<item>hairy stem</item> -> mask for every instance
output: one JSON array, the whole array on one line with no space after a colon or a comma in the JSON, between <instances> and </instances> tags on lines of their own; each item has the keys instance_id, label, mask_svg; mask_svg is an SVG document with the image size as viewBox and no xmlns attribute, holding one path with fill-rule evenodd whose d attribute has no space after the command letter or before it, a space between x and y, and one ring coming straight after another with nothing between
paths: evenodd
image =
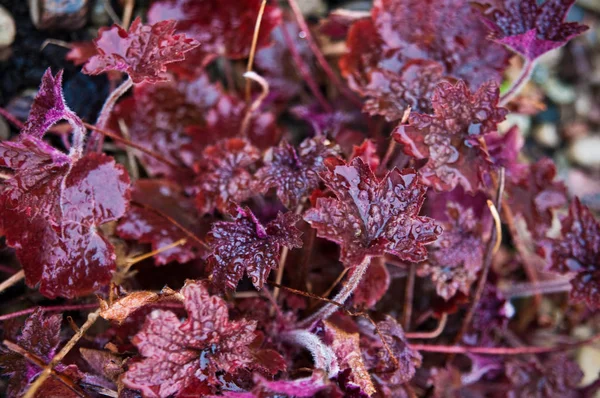
<instances>
[{"instance_id":1,"label":"hairy stem","mask_svg":"<svg viewBox=\"0 0 600 398\"><path fill-rule=\"evenodd\" d=\"M268 0L262 0L257 17L253 34L250 52L247 65L246 72L251 72L253 67L254 60L259 36L260 28L264 12ZM245 94L246 104L249 105L251 97L251 80L246 80L245 90Z\"/></svg>"},{"instance_id":2,"label":"hairy stem","mask_svg":"<svg viewBox=\"0 0 600 398\"><path fill-rule=\"evenodd\" d=\"M98 129L104 129L109 120L111 113L119 98L123 95L133 86L133 82L129 76L127 79L120 84L109 96L105 102L95 123ZM91 137L88 145L90 150L95 150L99 152L102 150L103 139L103 135L97 134L98 130L95 130Z\"/></svg>"},{"instance_id":3,"label":"hairy stem","mask_svg":"<svg viewBox=\"0 0 600 398\"><path fill-rule=\"evenodd\" d=\"M23 398L31 398L35 397L36 392L52 373L54 368L69 352L87 331L96 321L100 313L99 309L94 312L89 314L87 320L78 331L61 350L57 353L43 370L34 382L30 386Z\"/></svg>"},{"instance_id":4,"label":"hairy stem","mask_svg":"<svg viewBox=\"0 0 600 398\"><path fill-rule=\"evenodd\" d=\"M2 282L1 284L0 282L0 293L4 292L4 291L17 283L23 279L24 279L25 275L24 274L24 270L21 270Z\"/></svg>"},{"instance_id":5,"label":"hairy stem","mask_svg":"<svg viewBox=\"0 0 600 398\"><path fill-rule=\"evenodd\" d=\"M358 286L370 263L370 259L366 258L361 264L351 269L348 273L349 276L346 282L336 296L331 300L342 305L346 301ZM339 307L336 304L328 303L318 311L299 323L300 327L308 328L315 322L319 320L325 320L335 312Z\"/></svg>"},{"instance_id":6,"label":"hairy stem","mask_svg":"<svg viewBox=\"0 0 600 398\"><path fill-rule=\"evenodd\" d=\"M526 60L524 64L520 74L517 79L513 81L509 89L501 97L499 103L500 106L506 106L522 89L526 85L530 79L536 64L535 61Z\"/></svg>"},{"instance_id":7,"label":"hairy stem","mask_svg":"<svg viewBox=\"0 0 600 398\"><path fill-rule=\"evenodd\" d=\"M332 376L336 375L338 371L338 367L335 354L331 348L323 343L316 335L305 330L294 330L283 333L282 338L285 341L298 345L307 349L311 353L314 362L315 368L324 370L328 375Z\"/></svg>"}]
</instances>

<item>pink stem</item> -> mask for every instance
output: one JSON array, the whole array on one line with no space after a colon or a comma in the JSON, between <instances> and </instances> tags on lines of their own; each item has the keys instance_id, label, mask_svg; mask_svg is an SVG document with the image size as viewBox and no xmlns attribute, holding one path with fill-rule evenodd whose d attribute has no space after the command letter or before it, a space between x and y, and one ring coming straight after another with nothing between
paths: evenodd
<instances>
[{"instance_id":1,"label":"pink stem","mask_svg":"<svg viewBox=\"0 0 600 398\"><path fill-rule=\"evenodd\" d=\"M0 114L12 124L19 129L21 129L24 127L24 123L22 122L4 108L0 108Z\"/></svg>"},{"instance_id":2,"label":"pink stem","mask_svg":"<svg viewBox=\"0 0 600 398\"><path fill-rule=\"evenodd\" d=\"M46 312L55 312L72 311L94 309L100 306L97 304L81 304L79 305L67 305L55 306L41 307L42 310ZM24 310L3 315L0 316L0 321L4 321L10 319L15 318L32 313L37 309L37 307L33 307Z\"/></svg>"},{"instance_id":3,"label":"pink stem","mask_svg":"<svg viewBox=\"0 0 600 398\"><path fill-rule=\"evenodd\" d=\"M511 86L506 93L501 96L499 103L500 106L506 106L522 89L529 81L533 72L536 62L530 60L526 60L522 70L518 78L513 82Z\"/></svg>"}]
</instances>

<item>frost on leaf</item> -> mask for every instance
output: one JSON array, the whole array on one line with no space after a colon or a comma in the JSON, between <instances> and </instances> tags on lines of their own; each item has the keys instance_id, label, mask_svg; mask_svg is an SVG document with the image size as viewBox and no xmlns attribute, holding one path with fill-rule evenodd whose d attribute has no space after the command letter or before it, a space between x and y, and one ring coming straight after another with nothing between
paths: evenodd
<instances>
[{"instance_id":1,"label":"frost on leaf","mask_svg":"<svg viewBox=\"0 0 600 398\"><path fill-rule=\"evenodd\" d=\"M176 394L194 382L204 381L211 385L220 384L216 372L234 373L239 369L249 367L254 360L249 346L255 339L256 322L244 320L230 321L226 302L217 296L210 296L207 290L201 283L189 282L181 289L188 318L182 322L172 311L155 310L148 315L140 332L133 337L133 342L143 357L141 361L132 363L122 379L127 387L141 391L145 397L168 397Z\"/></svg>"},{"instance_id":2,"label":"frost on leaf","mask_svg":"<svg viewBox=\"0 0 600 398\"><path fill-rule=\"evenodd\" d=\"M260 152L245 140L237 138L218 141L216 144L205 148L200 158L194 167L197 174L195 181L197 194L196 199L196 205L201 215L211 213L216 209L223 213L227 212L229 200L239 203L251 196L252 192L251 188L252 176L249 169L260 157Z\"/></svg>"},{"instance_id":3,"label":"frost on leaf","mask_svg":"<svg viewBox=\"0 0 600 398\"><path fill-rule=\"evenodd\" d=\"M176 31L185 33L187 37L195 38L201 45L190 53L184 61L173 65L174 71L183 75L192 76L217 56L223 56L234 59L239 59L249 56L254 29L260 6L262 0L161 0L153 3L148 12L148 19L151 24L166 20L177 20ZM269 45L271 31L281 22L281 13L278 7L266 5L257 41L258 49Z\"/></svg>"},{"instance_id":4,"label":"frost on leaf","mask_svg":"<svg viewBox=\"0 0 600 398\"><path fill-rule=\"evenodd\" d=\"M32 136L36 138L41 138L50 127L62 119L66 120L76 129L84 130L80 119L71 111L65 103L62 91L62 82L63 70L59 71L56 76L52 76L51 70L47 69L43 75L41 84L39 90L31 107L28 118L20 133Z\"/></svg>"},{"instance_id":5,"label":"frost on leaf","mask_svg":"<svg viewBox=\"0 0 600 398\"><path fill-rule=\"evenodd\" d=\"M221 87L211 83L205 74L190 82L178 82L171 80L154 84L140 84L135 86L132 95L117 104L112 115L112 125L114 131L121 131L120 119L127 130L131 140L138 143L175 163L183 166L192 167L195 154L190 157L182 149L193 140L184 131L186 127L201 124L205 113L216 104L222 93ZM143 163L150 176L157 176L178 177L180 171L144 153L136 153Z\"/></svg>"},{"instance_id":6,"label":"frost on leaf","mask_svg":"<svg viewBox=\"0 0 600 398\"><path fill-rule=\"evenodd\" d=\"M509 179L506 186L510 207L515 214L523 218L533 237L538 238L544 238L552 225L553 217L553 210L564 206L567 201L567 191L565 185L559 181L555 181L556 173L556 167L551 159L544 158L522 170L517 178Z\"/></svg>"},{"instance_id":7,"label":"frost on leaf","mask_svg":"<svg viewBox=\"0 0 600 398\"><path fill-rule=\"evenodd\" d=\"M22 328L20 336L17 337L15 343L25 350L36 356L47 363L54 357L60 342L60 333L62 317L60 314L45 316L42 308L37 308L26 320ZM7 396L12 397L18 397L23 396L28 386L43 370L27 360L19 354L12 352L0 351L0 366L4 375L11 376L8 385Z\"/></svg>"},{"instance_id":8,"label":"frost on leaf","mask_svg":"<svg viewBox=\"0 0 600 398\"><path fill-rule=\"evenodd\" d=\"M185 263L203 254L203 249L180 228L162 215L166 215L185 228L198 236L202 236L200 218L192 199L184 195L181 187L171 181L156 179L141 179L136 182L132 194L132 201L151 207L151 209L134 205L119 222L116 232L123 239L135 240L141 243L150 243L154 251L185 238L189 238L186 243L159 253L153 256L156 265L163 265L173 261ZM156 209L161 213L151 210Z\"/></svg>"},{"instance_id":9,"label":"frost on leaf","mask_svg":"<svg viewBox=\"0 0 600 398\"><path fill-rule=\"evenodd\" d=\"M425 2L418 0L379 0L374 2L371 18L359 20L352 25L348 35L347 44L349 51L341 60L340 66L352 89L366 98L364 111L385 116L390 121L400 119L405 108L410 105L415 111L427 112L431 109L429 100L436 84L443 79L463 79L472 90L489 80L499 81L508 59L508 51L486 39L486 27L470 4L461 0L434 0Z\"/></svg>"},{"instance_id":10,"label":"frost on leaf","mask_svg":"<svg viewBox=\"0 0 600 398\"><path fill-rule=\"evenodd\" d=\"M571 298L576 301L585 301L592 308L600 308L600 225L588 208L581 204L578 198L575 198L570 206L568 215L562 222L562 239L550 240L552 251L552 269L560 273L575 273L576 275L571 281L573 288L571 292Z\"/></svg>"},{"instance_id":11,"label":"frost on leaf","mask_svg":"<svg viewBox=\"0 0 600 398\"><path fill-rule=\"evenodd\" d=\"M547 52L564 45L570 40L586 31L588 27L575 22L564 22L568 12L576 0L547 0L538 6L538 0L502 0L499 7L489 7L484 14L484 21L491 30L490 37L496 42L505 46L532 61Z\"/></svg>"},{"instance_id":12,"label":"frost on leaf","mask_svg":"<svg viewBox=\"0 0 600 398\"><path fill-rule=\"evenodd\" d=\"M302 246L301 232L294 226L301 218L290 212L283 214L279 213L276 219L263 226L249 208L238 208L233 222L215 222L208 237L209 243L213 251L207 260L212 282L224 289L235 289L240 279L246 274L257 289L261 289L271 270L278 267L281 248L284 246L290 249Z\"/></svg>"},{"instance_id":13,"label":"frost on leaf","mask_svg":"<svg viewBox=\"0 0 600 398\"><path fill-rule=\"evenodd\" d=\"M497 84L493 82L486 82L474 92L470 92L465 83L460 81L455 85L445 82L438 84L432 99L434 115L410 113L409 126L399 125L394 132L395 139L404 145L404 152L418 159L428 159L426 164L419 171L425 183L441 191L453 190L460 183L467 192L473 193L477 190L484 174L489 170L491 163L487 152L478 139L495 130L498 123L504 120L507 110L497 107L499 92Z\"/></svg>"},{"instance_id":14,"label":"frost on leaf","mask_svg":"<svg viewBox=\"0 0 600 398\"><path fill-rule=\"evenodd\" d=\"M447 206L447 215L449 221L443 224L444 232L440 238L429 247L429 257L418 271L420 276L430 276L436 287L437 294L447 300L460 291L466 295L470 292L471 284L477 280L477 275L482 266L484 250L483 243L483 229L472 208L464 208L457 203L449 202Z\"/></svg>"},{"instance_id":15,"label":"frost on leaf","mask_svg":"<svg viewBox=\"0 0 600 398\"><path fill-rule=\"evenodd\" d=\"M382 256L386 252L395 255L404 260L416 262L424 260L427 255L425 244L432 242L441 234L442 230L431 218L418 216L425 197L426 187L420 182L418 174L413 169L393 170L379 180L361 158L356 158L347 164L337 158L330 158L325 162L328 169L320 174L327 187L335 194L336 198L318 198L315 207L308 210L304 217L317 231L317 235L337 243L341 246L340 260L348 267L356 266L372 257Z\"/></svg>"},{"instance_id":16,"label":"frost on leaf","mask_svg":"<svg viewBox=\"0 0 600 398\"><path fill-rule=\"evenodd\" d=\"M556 397L574 398L582 396L578 386L583 377L583 373L577 364L573 361L569 359L563 354L557 354L542 361L530 360L531 361L512 359L506 366L506 374L514 389L509 393L514 396L525 397L551 398Z\"/></svg>"},{"instance_id":17,"label":"frost on leaf","mask_svg":"<svg viewBox=\"0 0 600 398\"><path fill-rule=\"evenodd\" d=\"M143 81L154 82L165 80L166 64L184 60L185 53L201 45L198 41L180 34L174 35L176 21L164 21L149 25L144 25L139 17L133 21L128 31L117 25L99 30L98 36L94 41L98 54L91 57L83 68L83 72L94 75L113 70L126 72L135 84Z\"/></svg>"},{"instance_id":18,"label":"frost on leaf","mask_svg":"<svg viewBox=\"0 0 600 398\"><path fill-rule=\"evenodd\" d=\"M79 159L71 158L34 137L22 135L18 141L0 143L0 165L12 169L15 175L6 182L7 187L0 196L0 214L8 245L14 247L25 272L25 281L31 288L39 284L39 291L47 297L85 295L110 281L115 265L115 255L113 247L98 229L102 224L119 219L127 210L129 195L129 178L125 170L111 158L102 154L89 154Z\"/></svg>"},{"instance_id":19,"label":"frost on leaf","mask_svg":"<svg viewBox=\"0 0 600 398\"><path fill-rule=\"evenodd\" d=\"M264 156L264 166L258 170L255 176L257 182L255 186L260 192L265 192L272 187L277 187L277 196L285 206L291 209L296 207L318 187L320 182L319 173L325 169L324 162L325 158L339 154L339 148L323 137L317 137L304 140L297 149L286 141L282 141L279 146L269 149Z\"/></svg>"}]
</instances>

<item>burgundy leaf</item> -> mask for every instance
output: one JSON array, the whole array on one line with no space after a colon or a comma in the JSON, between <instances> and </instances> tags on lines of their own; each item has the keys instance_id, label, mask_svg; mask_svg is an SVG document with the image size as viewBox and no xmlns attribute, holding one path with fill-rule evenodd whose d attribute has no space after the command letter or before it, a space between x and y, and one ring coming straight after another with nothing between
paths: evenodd
<instances>
[{"instance_id":1,"label":"burgundy leaf","mask_svg":"<svg viewBox=\"0 0 600 398\"><path fill-rule=\"evenodd\" d=\"M74 65L79 66L84 64L92 57L98 54L98 51L95 45L92 41L84 41L80 42L70 42L70 51L66 54L65 59L71 61Z\"/></svg>"},{"instance_id":2,"label":"burgundy leaf","mask_svg":"<svg viewBox=\"0 0 600 398\"><path fill-rule=\"evenodd\" d=\"M483 264L484 246L484 238L483 229L472 208L464 208L458 203L448 202L447 207L447 213L449 221L443 224L444 232L440 238L430 246L428 259L418 271L420 276L430 275L432 280L436 285L437 294L447 300L460 291L466 295L469 295L471 284L477 280L477 275Z\"/></svg>"},{"instance_id":3,"label":"burgundy leaf","mask_svg":"<svg viewBox=\"0 0 600 398\"><path fill-rule=\"evenodd\" d=\"M172 311L156 310L148 315L140 332L133 338L133 342L143 357L142 361L131 364L123 377L123 381L127 387L141 391L145 397L167 397L176 394L195 381L205 381L212 386L220 383L216 373L223 372L231 374L250 365L252 361L252 357L249 346L255 338L256 322L246 320L230 321L226 304L220 297L210 296L203 284L196 282L189 282L181 289L188 318L182 322Z\"/></svg>"},{"instance_id":4,"label":"burgundy leaf","mask_svg":"<svg viewBox=\"0 0 600 398\"><path fill-rule=\"evenodd\" d=\"M406 261L423 261L426 257L427 253L424 245L433 241L441 234L442 229L427 217L418 216L425 197L426 188L420 181L417 173L411 169L399 170L395 169L379 180L361 158L356 158L348 164L338 159L332 158L326 162L328 170L321 173L321 177L337 198L318 198L316 207L308 210L305 214L305 219L316 229L319 236L337 243L341 246L340 260L348 267L353 267L372 257L382 256L385 252L393 254Z\"/></svg>"},{"instance_id":5,"label":"burgundy leaf","mask_svg":"<svg viewBox=\"0 0 600 398\"><path fill-rule=\"evenodd\" d=\"M246 273L256 288L261 289L271 270L278 267L281 247L285 246L290 249L302 246L301 233L295 226L301 217L290 212L283 214L279 213L276 219L263 226L254 215L248 207L243 209L238 207L235 222L213 222L209 238L209 243L214 251L208 258L208 268L211 273L211 281L223 289L235 289L240 279Z\"/></svg>"},{"instance_id":6,"label":"burgundy leaf","mask_svg":"<svg viewBox=\"0 0 600 398\"><path fill-rule=\"evenodd\" d=\"M34 137L22 135L18 142L0 142L0 164L13 169L16 174L5 183L9 186L0 195L0 213L8 246L14 247L25 272L26 283L31 287L38 285L41 293L48 297L70 297L87 294L110 281L116 258L113 247L103 236L99 229L102 224L116 220L124 214L128 206L129 196L129 178L123 167L116 164L112 158L102 154L89 154L79 159L71 158Z\"/></svg>"},{"instance_id":7,"label":"burgundy leaf","mask_svg":"<svg viewBox=\"0 0 600 398\"><path fill-rule=\"evenodd\" d=\"M166 20L177 20L176 29L202 44L186 57L186 61L174 65L174 70L184 75L193 76L209 62L217 56L224 56L234 59L244 58L249 55L255 26L261 1L257 0L162 0L154 2L148 12L148 19L151 24ZM278 7L266 5L260 28L257 45L261 48L269 44L269 37L271 32L281 21L281 13Z\"/></svg>"},{"instance_id":8,"label":"burgundy leaf","mask_svg":"<svg viewBox=\"0 0 600 398\"><path fill-rule=\"evenodd\" d=\"M158 210L160 214L148 208L133 206L119 222L116 232L121 238L135 240L141 243L150 243L154 251L185 238L189 239L186 243L156 254L154 260L156 265L163 265L173 261L185 263L203 254L203 248L196 241L192 239L179 227L163 216L166 215L185 228L198 236L202 235L199 215L196 210L192 199L185 196L180 186L166 180L148 179L141 179L136 182L132 194L132 201L149 206L150 208Z\"/></svg>"},{"instance_id":9,"label":"burgundy leaf","mask_svg":"<svg viewBox=\"0 0 600 398\"><path fill-rule=\"evenodd\" d=\"M376 0L372 9L370 19L359 20L352 25L348 35L347 44L349 51L341 60L342 73L348 78L350 87L367 99L364 110L372 114L384 115L389 121L400 119L406 107L410 106L416 111L427 112L431 109L429 100L436 84L444 78L465 80L472 90L489 80L499 81L508 59L508 52L486 40L485 35L486 29L475 10L466 2L459 0L433 0L425 2L417 0Z\"/></svg>"},{"instance_id":10,"label":"burgundy leaf","mask_svg":"<svg viewBox=\"0 0 600 398\"><path fill-rule=\"evenodd\" d=\"M544 158L522 170L517 178L509 179L506 188L509 196L508 202L513 213L523 218L533 237L537 239L544 238L552 225L553 211L565 205L567 201L567 191L565 185L559 181L555 181L556 173L556 167L551 159Z\"/></svg>"},{"instance_id":11,"label":"burgundy leaf","mask_svg":"<svg viewBox=\"0 0 600 398\"><path fill-rule=\"evenodd\" d=\"M255 176L257 182L255 186L260 192L265 192L272 187L277 187L277 195L283 204L292 209L299 205L314 189L318 188L320 182L319 173L325 169L323 162L325 158L339 154L339 148L323 137L305 139L297 149L286 141L282 141L278 147L274 147L267 151L264 157L264 166L258 170Z\"/></svg>"},{"instance_id":12,"label":"burgundy leaf","mask_svg":"<svg viewBox=\"0 0 600 398\"><path fill-rule=\"evenodd\" d=\"M505 167L506 174L509 179L517 179L527 170L527 165L519 162L519 155L524 143L524 140L517 126L512 126L506 133L502 135L498 132L494 131L488 134L484 137L490 159L495 167Z\"/></svg>"},{"instance_id":13,"label":"burgundy leaf","mask_svg":"<svg viewBox=\"0 0 600 398\"><path fill-rule=\"evenodd\" d=\"M562 46L570 40L586 31L589 27L573 22L564 22L568 12L576 0L546 0L540 6L536 0L501 0L500 7L488 9L485 13L485 22L491 30L490 36L496 42L502 44L532 61L549 51Z\"/></svg>"},{"instance_id":14,"label":"burgundy leaf","mask_svg":"<svg viewBox=\"0 0 600 398\"><path fill-rule=\"evenodd\" d=\"M149 25L143 25L139 16L133 22L127 31L116 24L109 28L104 27L99 30L98 36L94 41L98 54L90 58L83 68L83 72L94 75L113 70L126 72L135 84L143 81L154 82L165 80L166 64L181 61L185 58L184 54L199 46L199 42L184 35L174 35L176 21L164 21Z\"/></svg>"},{"instance_id":15,"label":"burgundy leaf","mask_svg":"<svg viewBox=\"0 0 600 398\"><path fill-rule=\"evenodd\" d=\"M460 183L466 191L473 193L478 189L483 175L489 170L491 162L485 149L478 139L495 130L498 123L504 120L507 110L497 107L499 92L497 84L493 82L484 83L476 92L471 93L464 82L460 81L455 85L444 82L437 86L432 100L434 115L411 113L408 126L399 125L394 132L395 139L404 145L404 152L418 159L429 159L420 171L424 182L438 190L452 190Z\"/></svg>"},{"instance_id":16,"label":"burgundy leaf","mask_svg":"<svg viewBox=\"0 0 600 398\"><path fill-rule=\"evenodd\" d=\"M41 308L37 308L26 320L22 328L20 336L16 338L16 343L25 350L36 356L47 363L54 357L60 342L60 334L62 315L58 314L46 316ZM12 397L19 397L24 394L28 386L42 371L42 369L31 363L19 354L12 352L0 352L0 366L3 370L3 374L11 377L8 384L7 396Z\"/></svg>"},{"instance_id":17,"label":"burgundy leaf","mask_svg":"<svg viewBox=\"0 0 600 398\"><path fill-rule=\"evenodd\" d=\"M387 293L390 283L390 276L388 272L383 258L373 258L367 270L361 280L358 286L353 293L352 300L355 305L364 306L367 308L371 308Z\"/></svg>"},{"instance_id":18,"label":"burgundy leaf","mask_svg":"<svg viewBox=\"0 0 600 398\"><path fill-rule=\"evenodd\" d=\"M229 201L240 203L252 195L251 185L252 177L248 168L260 158L260 151L243 139L233 138L226 140L222 140L211 146L205 148L199 161L195 164L196 178L196 205L201 215L211 213L216 209L222 213L226 213Z\"/></svg>"},{"instance_id":19,"label":"burgundy leaf","mask_svg":"<svg viewBox=\"0 0 600 398\"><path fill-rule=\"evenodd\" d=\"M600 308L600 225L588 208L581 204L578 198L575 198L569 207L569 214L562 222L562 239L550 240L552 251L552 269L560 273L577 273L572 282L571 298L575 301L585 301L590 307L595 309Z\"/></svg>"},{"instance_id":20,"label":"burgundy leaf","mask_svg":"<svg viewBox=\"0 0 600 398\"><path fill-rule=\"evenodd\" d=\"M371 140L367 139L359 146L354 146L350 159L353 159L357 157L361 158L365 164L369 165L370 169L375 173L376 173L379 167L381 160L377 153L377 147L375 143Z\"/></svg>"}]
</instances>

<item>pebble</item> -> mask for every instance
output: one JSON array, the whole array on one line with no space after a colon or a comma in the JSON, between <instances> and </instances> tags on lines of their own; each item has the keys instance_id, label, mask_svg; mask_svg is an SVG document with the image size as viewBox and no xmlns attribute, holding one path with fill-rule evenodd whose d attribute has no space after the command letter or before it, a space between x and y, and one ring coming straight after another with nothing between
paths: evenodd
<instances>
[{"instance_id":1,"label":"pebble","mask_svg":"<svg viewBox=\"0 0 600 398\"><path fill-rule=\"evenodd\" d=\"M506 119L498 125L498 131L503 134L507 132L511 128L516 125L521 133L523 137L527 137L531 129L531 125L532 121L530 116L521 114L513 113L509 113L506 117Z\"/></svg>"},{"instance_id":2,"label":"pebble","mask_svg":"<svg viewBox=\"0 0 600 398\"><path fill-rule=\"evenodd\" d=\"M568 154L570 159L580 165L589 168L600 169L600 135L591 135L574 140L569 147Z\"/></svg>"},{"instance_id":3,"label":"pebble","mask_svg":"<svg viewBox=\"0 0 600 398\"><path fill-rule=\"evenodd\" d=\"M545 123L538 126L534 129L533 135L535 140L541 145L548 148L556 148L560 142L560 138L558 133L558 129L556 124L549 123Z\"/></svg>"},{"instance_id":4,"label":"pebble","mask_svg":"<svg viewBox=\"0 0 600 398\"><path fill-rule=\"evenodd\" d=\"M11 46L14 41L16 34L16 27L15 22L11 14L7 9L0 5L0 50Z\"/></svg>"}]
</instances>

